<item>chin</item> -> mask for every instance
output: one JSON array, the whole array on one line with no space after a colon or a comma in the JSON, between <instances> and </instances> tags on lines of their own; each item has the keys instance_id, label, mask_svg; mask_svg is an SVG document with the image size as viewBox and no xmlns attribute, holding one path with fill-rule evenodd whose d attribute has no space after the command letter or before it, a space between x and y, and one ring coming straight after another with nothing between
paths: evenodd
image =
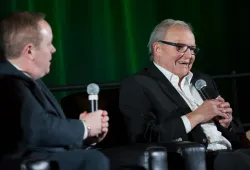
<instances>
[{"instance_id":1,"label":"chin","mask_svg":"<svg viewBox=\"0 0 250 170\"><path fill-rule=\"evenodd\" d=\"M45 75L49 73L50 72L50 68L48 68L45 74Z\"/></svg>"}]
</instances>

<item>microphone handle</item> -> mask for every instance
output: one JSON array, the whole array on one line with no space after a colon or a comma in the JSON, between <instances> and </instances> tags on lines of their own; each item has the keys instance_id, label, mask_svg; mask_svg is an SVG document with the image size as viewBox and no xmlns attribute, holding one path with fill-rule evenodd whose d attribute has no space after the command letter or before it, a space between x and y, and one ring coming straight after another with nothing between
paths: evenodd
<instances>
[{"instance_id":1,"label":"microphone handle","mask_svg":"<svg viewBox=\"0 0 250 170\"><path fill-rule=\"evenodd\" d=\"M94 112L98 110L98 100L91 100L91 112Z\"/></svg>"},{"instance_id":2,"label":"microphone handle","mask_svg":"<svg viewBox=\"0 0 250 170\"><path fill-rule=\"evenodd\" d=\"M199 91L201 95L201 96L203 99L204 100L208 100L209 98L204 89L205 88L201 88Z\"/></svg>"},{"instance_id":3,"label":"microphone handle","mask_svg":"<svg viewBox=\"0 0 250 170\"><path fill-rule=\"evenodd\" d=\"M94 112L95 110L95 105L94 100L90 100L91 104L91 112Z\"/></svg>"},{"instance_id":4,"label":"microphone handle","mask_svg":"<svg viewBox=\"0 0 250 170\"><path fill-rule=\"evenodd\" d=\"M99 110L98 109L98 100L94 100L95 102L95 111Z\"/></svg>"}]
</instances>

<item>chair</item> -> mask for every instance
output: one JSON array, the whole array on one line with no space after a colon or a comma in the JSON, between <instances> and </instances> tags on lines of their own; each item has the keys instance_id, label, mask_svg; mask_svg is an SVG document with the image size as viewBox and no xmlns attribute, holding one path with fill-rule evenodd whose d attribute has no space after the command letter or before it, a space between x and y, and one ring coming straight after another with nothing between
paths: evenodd
<instances>
[{"instance_id":1,"label":"chair","mask_svg":"<svg viewBox=\"0 0 250 170\"><path fill-rule=\"evenodd\" d=\"M113 89L109 89L101 90L99 94L99 108L102 109L107 110L110 118L109 132L106 137L103 141L96 145L96 147L101 148L104 153L110 158L111 162L111 167L116 170L120 165L120 169L138 169L151 170L158 169L161 167L165 167L160 169L167 169L167 166L170 170L174 169L197 170L206 170L205 151L205 147L200 144L186 141L182 142L157 143L153 144L140 144L138 143L134 145L129 144L128 135L127 135L125 123L122 115L119 110L119 88L115 88ZM62 107L65 113L66 117L70 118L74 118L78 119L81 112L86 111L90 111L90 104L88 100L88 96L86 92L77 92L79 93L74 93L63 98L61 102ZM154 166L152 165L160 165L158 166Z\"/></svg>"},{"instance_id":2,"label":"chair","mask_svg":"<svg viewBox=\"0 0 250 170\"><path fill-rule=\"evenodd\" d=\"M28 159L24 160L16 159L1 160L0 163L0 169L3 170L58 170L57 164L54 162L50 162L45 160L33 158L32 159Z\"/></svg>"}]
</instances>

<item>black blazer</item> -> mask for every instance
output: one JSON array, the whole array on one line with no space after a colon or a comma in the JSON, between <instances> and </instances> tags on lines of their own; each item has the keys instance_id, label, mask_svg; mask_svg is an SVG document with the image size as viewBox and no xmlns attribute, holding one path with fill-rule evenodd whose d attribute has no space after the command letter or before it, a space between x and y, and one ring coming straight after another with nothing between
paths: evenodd
<instances>
[{"instance_id":1,"label":"black blazer","mask_svg":"<svg viewBox=\"0 0 250 170\"><path fill-rule=\"evenodd\" d=\"M4 155L20 157L29 151L53 151L62 149L82 146L84 131L83 123L79 120L70 119L66 119L64 114L59 104L41 80L34 81L16 68L7 61L0 61L0 113L1 117L0 121L1 149L1 157Z\"/></svg>"},{"instance_id":2,"label":"black blazer","mask_svg":"<svg viewBox=\"0 0 250 170\"><path fill-rule=\"evenodd\" d=\"M191 112L191 110L185 101L164 75L154 66L154 65L151 67L143 70L127 78L122 82L119 100L119 107L124 116L131 142L158 142L183 141L189 140L190 141L195 141L206 146L208 145L208 141L200 125L197 125L191 132L187 134L181 116ZM218 92L214 82L209 76L199 73L194 73L191 83L195 83L200 78L205 80L207 84L207 88L214 96L218 96ZM235 149L241 147L241 143L235 133L229 131L217 122L216 121L217 128L232 144Z\"/></svg>"}]
</instances>

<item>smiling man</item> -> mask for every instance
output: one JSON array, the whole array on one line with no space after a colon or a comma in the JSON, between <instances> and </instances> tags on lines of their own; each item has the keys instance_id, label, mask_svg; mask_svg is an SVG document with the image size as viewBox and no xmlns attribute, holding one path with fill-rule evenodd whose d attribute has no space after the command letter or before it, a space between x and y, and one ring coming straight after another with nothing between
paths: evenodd
<instances>
[{"instance_id":1,"label":"smiling man","mask_svg":"<svg viewBox=\"0 0 250 170\"><path fill-rule=\"evenodd\" d=\"M215 84L211 78L204 74L191 72L195 57L199 50L196 44L194 34L190 25L182 21L178 21L170 19L166 19L156 26L151 34L148 46L151 60L153 61L152 66L141 71L127 78L122 82L120 94L120 102L119 106L121 111L124 115L127 126L130 139L131 142L159 142L182 141L194 141L202 144L206 146L207 150L212 151L230 150L242 148L242 143L237 138L234 132L230 131L230 124L232 120L232 110L229 103L224 101L217 90ZM195 82L200 79L205 80L208 90L218 99L205 100L200 93L194 86ZM240 163L233 161L227 165L215 160L215 168L222 169L233 168L235 164ZM224 160L224 155L219 154L218 160ZM246 165L241 162L242 169ZM239 153L232 152L234 155ZM249 168L248 164L245 169ZM250 158L246 155L247 159Z\"/></svg>"}]
</instances>

